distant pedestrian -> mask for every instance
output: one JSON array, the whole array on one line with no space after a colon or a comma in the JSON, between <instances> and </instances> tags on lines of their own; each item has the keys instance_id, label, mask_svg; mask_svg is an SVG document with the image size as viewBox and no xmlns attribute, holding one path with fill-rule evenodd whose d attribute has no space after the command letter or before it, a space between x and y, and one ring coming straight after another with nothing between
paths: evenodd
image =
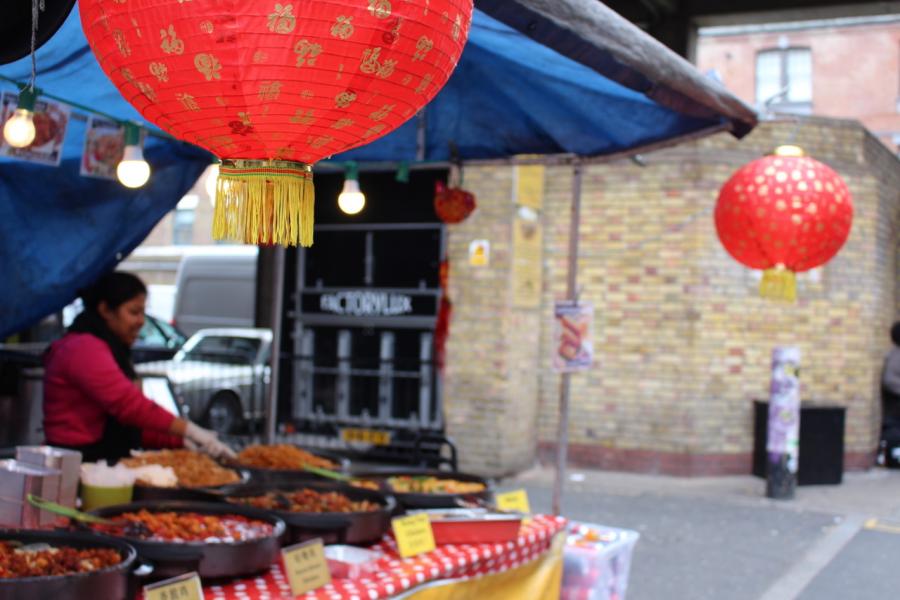
<instances>
[{"instance_id":1,"label":"distant pedestrian","mask_svg":"<svg viewBox=\"0 0 900 600\"><path fill-rule=\"evenodd\" d=\"M881 382L882 404L882 423L881 446L887 466L900 466L900 320L891 327L891 337L893 345L884 362Z\"/></svg>"}]
</instances>

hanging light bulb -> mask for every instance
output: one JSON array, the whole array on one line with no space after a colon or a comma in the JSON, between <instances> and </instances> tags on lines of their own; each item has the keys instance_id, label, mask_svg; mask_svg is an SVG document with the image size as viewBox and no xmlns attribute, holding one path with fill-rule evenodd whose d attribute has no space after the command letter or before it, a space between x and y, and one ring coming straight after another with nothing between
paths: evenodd
<instances>
[{"instance_id":1,"label":"hanging light bulb","mask_svg":"<svg viewBox=\"0 0 900 600\"><path fill-rule=\"evenodd\" d=\"M358 180L358 169L355 162L348 162L345 166L345 178L343 188L338 197L338 207L345 213L349 215L354 215L360 212L364 208L366 200L365 195L361 192Z\"/></svg>"},{"instance_id":2,"label":"hanging light bulb","mask_svg":"<svg viewBox=\"0 0 900 600\"><path fill-rule=\"evenodd\" d=\"M150 176L150 166L144 159L141 146L141 131L138 125L130 122L125 124L125 146L122 159L117 166L117 177L124 186L131 188L138 188L146 184Z\"/></svg>"},{"instance_id":3,"label":"hanging light bulb","mask_svg":"<svg viewBox=\"0 0 900 600\"><path fill-rule=\"evenodd\" d=\"M36 134L35 126L33 121L36 96L34 88L27 86L20 90L17 107L12 115L5 123L3 129L3 136L6 143L15 148L24 148L28 146L34 141Z\"/></svg>"},{"instance_id":4,"label":"hanging light bulb","mask_svg":"<svg viewBox=\"0 0 900 600\"><path fill-rule=\"evenodd\" d=\"M800 146L789 144L784 144L786 145L781 145L775 148L774 154L778 156L799 157L806 156L803 150Z\"/></svg>"}]
</instances>

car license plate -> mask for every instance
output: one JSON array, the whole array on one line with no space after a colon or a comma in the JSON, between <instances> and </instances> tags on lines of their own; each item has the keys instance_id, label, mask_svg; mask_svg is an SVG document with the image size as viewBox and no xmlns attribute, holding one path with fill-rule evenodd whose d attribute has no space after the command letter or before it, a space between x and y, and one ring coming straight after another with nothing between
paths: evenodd
<instances>
[{"instance_id":1,"label":"car license plate","mask_svg":"<svg viewBox=\"0 0 900 600\"><path fill-rule=\"evenodd\" d=\"M389 445L391 442L391 432L387 431L383 431L361 428L344 428L341 432L342 439L347 442L365 443L380 446Z\"/></svg>"}]
</instances>

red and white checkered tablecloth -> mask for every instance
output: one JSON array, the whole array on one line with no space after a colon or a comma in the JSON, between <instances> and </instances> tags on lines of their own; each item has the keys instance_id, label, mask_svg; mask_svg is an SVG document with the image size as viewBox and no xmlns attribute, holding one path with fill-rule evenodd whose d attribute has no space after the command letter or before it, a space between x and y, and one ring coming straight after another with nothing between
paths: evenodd
<instances>
[{"instance_id":1,"label":"red and white checkered tablecloth","mask_svg":"<svg viewBox=\"0 0 900 600\"><path fill-rule=\"evenodd\" d=\"M357 579L336 579L326 586L298 597L299 600L372 600L388 598L427 582L442 579L467 579L477 576L501 572L523 565L538 557L548 550L555 534L564 529L567 520L560 517L537 515L523 526L516 541L501 544L439 545L434 551L407 559L399 558L393 538L388 536L371 548L386 555L378 563L378 569L370 577ZM263 576L238 580L226 585L204 587L204 595L207 600L284 600L293 598L285 575L279 563Z\"/></svg>"}]
</instances>

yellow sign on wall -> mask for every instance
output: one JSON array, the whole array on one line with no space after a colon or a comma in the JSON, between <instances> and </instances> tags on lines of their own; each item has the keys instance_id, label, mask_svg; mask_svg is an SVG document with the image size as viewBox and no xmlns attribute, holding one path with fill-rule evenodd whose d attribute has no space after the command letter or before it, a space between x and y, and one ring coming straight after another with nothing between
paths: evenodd
<instances>
[{"instance_id":1,"label":"yellow sign on wall","mask_svg":"<svg viewBox=\"0 0 900 600\"><path fill-rule=\"evenodd\" d=\"M544 177L545 169L543 165L517 165L515 168L516 192L515 202L520 205L529 207L535 210L540 210L543 204L544 188Z\"/></svg>"},{"instance_id":2,"label":"yellow sign on wall","mask_svg":"<svg viewBox=\"0 0 900 600\"><path fill-rule=\"evenodd\" d=\"M472 266L488 266L490 263L490 242L485 239L477 239L471 241L469 247L469 264Z\"/></svg>"}]
</instances>

